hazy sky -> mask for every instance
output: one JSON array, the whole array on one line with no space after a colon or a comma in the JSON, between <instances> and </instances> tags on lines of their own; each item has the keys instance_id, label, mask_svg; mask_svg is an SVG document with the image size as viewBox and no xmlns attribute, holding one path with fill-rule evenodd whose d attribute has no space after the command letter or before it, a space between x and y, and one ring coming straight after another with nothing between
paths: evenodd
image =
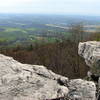
<instances>
[{"instance_id":1,"label":"hazy sky","mask_svg":"<svg viewBox=\"0 0 100 100\"><path fill-rule=\"evenodd\" d=\"M94 15L100 15L100 0L0 0L0 13L46 13L50 14L48 13L64 14L79 14Z\"/></svg>"}]
</instances>

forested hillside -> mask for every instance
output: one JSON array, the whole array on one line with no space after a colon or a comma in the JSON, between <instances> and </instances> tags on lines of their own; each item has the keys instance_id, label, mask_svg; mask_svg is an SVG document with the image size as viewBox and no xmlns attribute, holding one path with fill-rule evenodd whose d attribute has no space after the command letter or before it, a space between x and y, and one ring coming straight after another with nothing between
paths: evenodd
<instances>
[{"instance_id":1,"label":"forested hillside","mask_svg":"<svg viewBox=\"0 0 100 100\"><path fill-rule=\"evenodd\" d=\"M97 26L95 26L96 20L93 20L90 24L90 21L85 19L87 22L90 26L84 26L84 24L82 23L76 23L72 24L70 20L73 19L74 22L75 20L75 18L70 18L62 16L57 17L51 16L39 16L41 17L34 16L36 17L30 16L32 17L26 16L13 16L11 20L11 15L9 16L1 16L0 19L3 19L1 20L0 21L0 53L2 53L6 55L14 57L14 59L15 59L23 63L35 64L40 65L44 65L55 72L65 76L67 76L71 78L83 77L87 75L86 74L88 70L88 68L82 58L78 56L78 46L79 42L90 40L95 40L100 41L100 32L98 31L99 29L99 22L97 22ZM81 16L80 18L76 18L77 22L79 22L82 20ZM66 19L67 21L67 22L65 21ZM70 22L70 24L67 23ZM40 18L43 17L45 18Z\"/></svg>"}]
</instances>

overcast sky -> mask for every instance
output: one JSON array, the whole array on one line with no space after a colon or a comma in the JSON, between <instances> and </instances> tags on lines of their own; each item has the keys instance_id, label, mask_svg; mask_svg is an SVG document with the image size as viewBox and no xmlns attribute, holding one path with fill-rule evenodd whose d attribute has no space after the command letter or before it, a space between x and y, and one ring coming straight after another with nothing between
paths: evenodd
<instances>
[{"instance_id":1,"label":"overcast sky","mask_svg":"<svg viewBox=\"0 0 100 100\"><path fill-rule=\"evenodd\" d=\"M78 14L93 15L100 15L100 0L0 0L0 13L45 13L52 14L50 13L61 14Z\"/></svg>"}]
</instances>

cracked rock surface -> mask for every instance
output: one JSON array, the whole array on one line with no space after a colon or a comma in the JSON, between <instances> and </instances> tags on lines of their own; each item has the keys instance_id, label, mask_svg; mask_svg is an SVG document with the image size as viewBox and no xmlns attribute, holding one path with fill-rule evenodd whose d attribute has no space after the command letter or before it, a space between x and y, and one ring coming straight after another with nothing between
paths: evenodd
<instances>
[{"instance_id":1,"label":"cracked rock surface","mask_svg":"<svg viewBox=\"0 0 100 100\"><path fill-rule=\"evenodd\" d=\"M98 66L99 68L100 64L100 42L94 41L90 41L86 42L81 42L79 43L79 47L78 51L79 55L83 57L84 58L87 65L91 67L96 66Z\"/></svg>"},{"instance_id":2,"label":"cracked rock surface","mask_svg":"<svg viewBox=\"0 0 100 100\"><path fill-rule=\"evenodd\" d=\"M0 55L0 100L40 100L51 99L55 98L62 97L69 95L69 97L74 99L77 98L77 100L94 100L95 96L95 89L96 91L95 84L92 82L90 82L83 80L80 79L68 80L68 78L54 73L50 70L43 66L35 65L23 64L17 61L10 57L5 56L1 54Z\"/></svg>"},{"instance_id":3,"label":"cracked rock surface","mask_svg":"<svg viewBox=\"0 0 100 100\"><path fill-rule=\"evenodd\" d=\"M92 82L87 81L80 79L73 79L75 80L71 80L69 83L69 89L71 93L71 97L70 95L71 100L96 100L95 95L96 88L94 83Z\"/></svg>"},{"instance_id":4,"label":"cracked rock surface","mask_svg":"<svg viewBox=\"0 0 100 100\"><path fill-rule=\"evenodd\" d=\"M61 76L56 74L49 70L48 70L43 66L34 65L22 64L14 60L13 58L5 56L0 54L0 100L40 100L54 98L63 96L67 94L68 92L68 88L64 86L61 86L57 81L57 79L64 81L62 82L67 82L68 80L68 78L64 77Z\"/></svg>"}]
</instances>

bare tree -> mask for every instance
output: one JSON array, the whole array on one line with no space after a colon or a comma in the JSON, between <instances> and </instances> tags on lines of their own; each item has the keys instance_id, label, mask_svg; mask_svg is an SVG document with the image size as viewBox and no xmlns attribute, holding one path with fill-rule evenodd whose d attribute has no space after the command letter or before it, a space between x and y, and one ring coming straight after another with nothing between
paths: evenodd
<instances>
[{"instance_id":1,"label":"bare tree","mask_svg":"<svg viewBox=\"0 0 100 100\"><path fill-rule=\"evenodd\" d=\"M83 39L84 35L84 28L82 23L78 23L80 24L72 24L70 27L69 32L70 32L72 36L71 35L71 40L75 43L77 44L74 46L74 50L76 50L76 60L77 58L76 62L76 66L78 67L74 67L75 74L76 73L80 73L80 59L77 53L77 50L79 42L81 42L85 39Z\"/></svg>"}]
</instances>

